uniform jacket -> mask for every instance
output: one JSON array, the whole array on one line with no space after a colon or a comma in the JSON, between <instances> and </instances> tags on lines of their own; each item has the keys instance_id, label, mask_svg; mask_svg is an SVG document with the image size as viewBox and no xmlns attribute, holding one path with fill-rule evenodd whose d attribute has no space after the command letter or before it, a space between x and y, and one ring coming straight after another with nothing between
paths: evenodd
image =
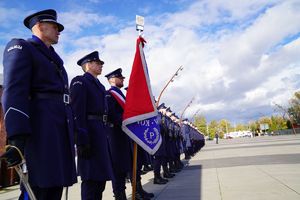
<instances>
[{"instance_id":1,"label":"uniform jacket","mask_svg":"<svg viewBox=\"0 0 300 200\"><path fill-rule=\"evenodd\" d=\"M166 123L166 119L165 116L164 116L159 112L158 116L158 120L160 127L160 131L162 139L162 141L161 145L157 151L156 151L154 155L157 156L167 156L166 147L166 134L168 134L167 129Z\"/></svg>"},{"instance_id":2,"label":"uniform jacket","mask_svg":"<svg viewBox=\"0 0 300 200\"><path fill-rule=\"evenodd\" d=\"M43 42L34 36L26 41L22 39L14 39L9 42L5 48L3 57L4 75L3 107L5 115L5 122L7 134L9 138L15 135L26 134L28 135L25 148L25 156L29 173L29 181L32 186L46 187L63 186L69 186L76 182L76 177L74 147L73 122L73 118L70 105L63 101L63 94L68 95L68 83L67 74L63 66L63 62L52 47L47 48ZM62 97L57 99L46 98L36 98L36 95L42 93L48 95L51 93Z\"/></svg>"},{"instance_id":3,"label":"uniform jacket","mask_svg":"<svg viewBox=\"0 0 300 200\"><path fill-rule=\"evenodd\" d=\"M108 108L106 99L107 93L104 87L99 80L95 78L89 73L85 73L84 75L75 77L71 82L71 93L72 105L75 117L75 121L77 133L77 145L91 145L92 156L88 159L84 159L78 156L78 172L82 180L91 180L100 181L111 180L113 177L111 156L109 152L108 139L108 135L111 130L109 127L104 124L102 120L89 120L87 116L94 115L101 116L108 113Z\"/></svg>"},{"instance_id":4,"label":"uniform jacket","mask_svg":"<svg viewBox=\"0 0 300 200\"><path fill-rule=\"evenodd\" d=\"M122 116L124 111L123 108L120 103L119 104L121 98L125 101L125 97L120 89L116 87L112 86L108 91L111 95L110 102L109 100L110 107L110 111L111 121L114 125L112 129L113 130L109 136L109 142L112 155L113 165L113 166L117 171L122 172L127 172L131 171L132 167L132 142L128 135L122 130ZM119 98L119 100L116 99Z\"/></svg>"}]
</instances>

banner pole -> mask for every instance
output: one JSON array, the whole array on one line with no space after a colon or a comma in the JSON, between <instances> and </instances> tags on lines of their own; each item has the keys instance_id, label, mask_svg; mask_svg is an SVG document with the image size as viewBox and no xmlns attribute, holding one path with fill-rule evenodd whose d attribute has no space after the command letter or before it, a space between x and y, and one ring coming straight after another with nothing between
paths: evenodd
<instances>
[{"instance_id":1,"label":"banner pole","mask_svg":"<svg viewBox=\"0 0 300 200\"><path fill-rule=\"evenodd\" d=\"M132 171L133 169L132 174L132 200L135 200L136 188L136 182L137 166L137 143L135 142L132 144L134 145L133 148L133 167Z\"/></svg>"},{"instance_id":2,"label":"banner pole","mask_svg":"<svg viewBox=\"0 0 300 200\"><path fill-rule=\"evenodd\" d=\"M132 200L135 200L136 188L136 184L137 166L137 143L135 142L133 142L133 164L132 181ZM136 15L136 29L138 32L139 36L141 36L144 29L144 17Z\"/></svg>"}]
</instances>

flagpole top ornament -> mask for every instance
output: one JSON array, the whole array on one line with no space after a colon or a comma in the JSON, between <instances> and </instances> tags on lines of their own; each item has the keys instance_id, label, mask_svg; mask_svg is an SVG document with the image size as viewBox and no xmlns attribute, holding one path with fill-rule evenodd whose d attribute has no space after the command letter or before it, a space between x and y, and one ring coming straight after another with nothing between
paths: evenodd
<instances>
[{"instance_id":1,"label":"flagpole top ornament","mask_svg":"<svg viewBox=\"0 0 300 200\"><path fill-rule=\"evenodd\" d=\"M136 15L136 29L139 33L139 35L141 35L144 29L144 17L142 16Z\"/></svg>"}]
</instances>

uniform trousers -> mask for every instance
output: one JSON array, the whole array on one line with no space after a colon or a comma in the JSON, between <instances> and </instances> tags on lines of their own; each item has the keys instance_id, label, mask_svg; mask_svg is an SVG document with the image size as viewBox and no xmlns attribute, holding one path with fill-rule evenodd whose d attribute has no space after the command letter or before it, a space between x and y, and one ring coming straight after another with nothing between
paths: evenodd
<instances>
[{"instance_id":1,"label":"uniform trousers","mask_svg":"<svg viewBox=\"0 0 300 200\"><path fill-rule=\"evenodd\" d=\"M35 187L31 187L32 190L37 200L61 200L63 189L63 187L57 187L45 188ZM22 184L21 186L21 190L22 192L20 198L19 196L19 200L29 200L29 197L27 192L23 186Z\"/></svg>"},{"instance_id":2,"label":"uniform trousers","mask_svg":"<svg viewBox=\"0 0 300 200\"><path fill-rule=\"evenodd\" d=\"M160 175L160 170L163 163L163 156L154 156L153 169L155 177L159 177Z\"/></svg>"},{"instance_id":3,"label":"uniform trousers","mask_svg":"<svg viewBox=\"0 0 300 200\"><path fill-rule=\"evenodd\" d=\"M162 158L162 165L164 173L168 173L167 159L164 155Z\"/></svg>"},{"instance_id":4,"label":"uniform trousers","mask_svg":"<svg viewBox=\"0 0 300 200\"><path fill-rule=\"evenodd\" d=\"M114 194L117 194L125 190L126 188L126 177L127 173L126 172L122 172L115 170L114 171L114 177L112 181L112 185Z\"/></svg>"},{"instance_id":5,"label":"uniform trousers","mask_svg":"<svg viewBox=\"0 0 300 200\"><path fill-rule=\"evenodd\" d=\"M86 181L82 181L81 186L81 199L84 200L101 200L102 198L102 194L105 188L106 182L107 181L102 181L84 180Z\"/></svg>"}]
</instances>

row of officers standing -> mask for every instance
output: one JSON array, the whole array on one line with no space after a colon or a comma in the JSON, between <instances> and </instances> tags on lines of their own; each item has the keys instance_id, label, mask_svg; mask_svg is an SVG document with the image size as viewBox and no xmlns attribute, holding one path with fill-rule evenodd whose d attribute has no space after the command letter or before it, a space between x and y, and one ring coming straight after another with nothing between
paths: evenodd
<instances>
[{"instance_id":1,"label":"row of officers standing","mask_svg":"<svg viewBox=\"0 0 300 200\"><path fill-rule=\"evenodd\" d=\"M97 78L101 74L104 63L100 58L97 50L79 59L77 63L85 73L72 79L69 87L67 74L63 61L51 45L58 43L60 33L64 30L64 26L57 21L57 14L55 10L49 9L34 13L24 19L24 25L32 31L32 38L26 40L22 39L12 39L5 48L3 58L4 74L4 86L2 103L4 112L4 117L9 147L2 157L6 158L9 166L14 166L22 162L18 154L20 152L25 156L30 186L38 200L58 200L62 198L63 187L68 187L77 182L77 175L81 176L81 199L86 200L102 199L102 194L105 188L106 181L112 180L113 190L115 199L126 199L125 189L126 177L132 178L132 141L121 129L125 97L121 90L124 79L121 67L106 75L105 75L111 87L108 91ZM163 143L157 153L152 158L142 149L138 147L137 182L137 188L136 199L150 199L154 197L154 193L148 193L142 188L141 179L141 169L143 164L153 164L155 177L154 184L164 184L168 180L160 177L160 169L162 165L164 178L171 178L182 166L180 155L184 150L192 152L196 151L188 148L184 139L179 133L180 129L163 113L166 109L163 105L160 109L162 114L160 118ZM26 191L21 187L22 192L19 199L28 199ZM75 162L76 154L78 159L76 168Z\"/></svg>"}]
</instances>

